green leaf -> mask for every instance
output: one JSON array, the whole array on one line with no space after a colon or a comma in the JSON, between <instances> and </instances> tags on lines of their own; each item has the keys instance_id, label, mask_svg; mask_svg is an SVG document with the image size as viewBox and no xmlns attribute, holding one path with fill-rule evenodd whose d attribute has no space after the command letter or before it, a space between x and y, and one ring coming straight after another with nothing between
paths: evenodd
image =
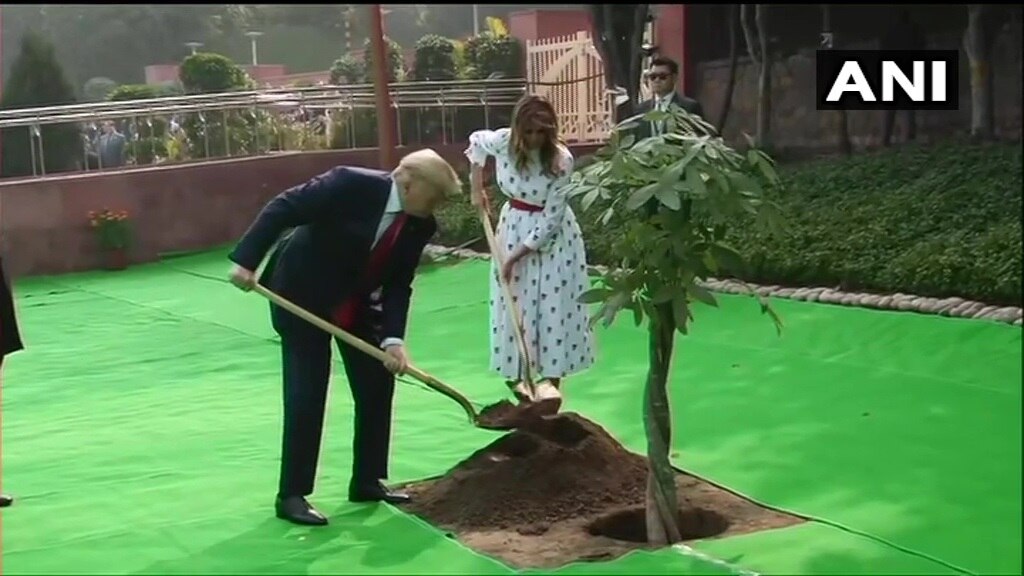
<instances>
[{"instance_id":1,"label":"green leaf","mask_svg":"<svg viewBox=\"0 0 1024 576\"><path fill-rule=\"evenodd\" d=\"M719 266L717 262L710 252L706 251L702 251L702 261L704 265L709 271L712 275L713 274L717 275L719 271Z\"/></svg>"},{"instance_id":2,"label":"green leaf","mask_svg":"<svg viewBox=\"0 0 1024 576\"><path fill-rule=\"evenodd\" d=\"M698 143L691 146L687 152L681 160L677 161L676 165L678 165L681 173L684 171L689 164L697 155L701 149L701 144ZM673 168L676 166L674 164Z\"/></svg>"},{"instance_id":3,"label":"green leaf","mask_svg":"<svg viewBox=\"0 0 1024 576\"><path fill-rule=\"evenodd\" d=\"M759 297L762 313L769 315L776 327L777 335L781 336L783 327L783 323L781 318L777 314L770 305L768 299L763 297Z\"/></svg>"},{"instance_id":4,"label":"green leaf","mask_svg":"<svg viewBox=\"0 0 1024 576\"><path fill-rule=\"evenodd\" d=\"M636 136L633 134L628 134L622 138L619 144L619 148L631 148L636 141Z\"/></svg>"},{"instance_id":5,"label":"green leaf","mask_svg":"<svg viewBox=\"0 0 1024 576\"><path fill-rule=\"evenodd\" d=\"M674 189L670 188L667 189L659 186L656 191L655 194L658 200L667 207L672 210L679 210L681 206L681 201L679 196Z\"/></svg>"},{"instance_id":6,"label":"green leaf","mask_svg":"<svg viewBox=\"0 0 1024 576\"><path fill-rule=\"evenodd\" d=\"M593 187L587 192L582 201L582 205L584 210L588 210L595 201L599 198L600 192L599 188Z\"/></svg>"},{"instance_id":7,"label":"green leaf","mask_svg":"<svg viewBox=\"0 0 1024 576\"><path fill-rule=\"evenodd\" d=\"M635 326L641 326L643 319L643 310L642 306L639 302L633 301L631 307L632 311L633 311Z\"/></svg>"},{"instance_id":8,"label":"green leaf","mask_svg":"<svg viewBox=\"0 0 1024 576\"><path fill-rule=\"evenodd\" d=\"M630 300L630 294L626 292L616 292L610 299L606 301L602 309L603 326L607 328L613 323L617 315L621 310Z\"/></svg>"},{"instance_id":9,"label":"green leaf","mask_svg":"<svg viewBox=\"0 0 1024 576\"><path fill-rule=\"evenodd\" d=\"M727 244L721 243L714 243L710 245L710 254L717 264L719 268L736 275L743 275L745 271L746 266L744 259L737 251Z\"/></svg>"},{"instance_id":10,"label":"green leaf","mask_svg":"<svg viewBox=\"0 0 1024 576\"><path fill-rule=\"evenodd\" d=\"M687 291L690 296L699 301L714 307L718 307L717 301L712 293L703 286L695 282L687 286Z\"/></svg>"},{"instance_id":11,"label":"green leaf","mask_svg":"<svg viewBox=\"0 0 1024 576\"><path fill-rule=\"evenodd\" d=\"M579 303L588 304L606 301L613 291L603 287L596 287L598 288L593 288L582 293L577 300Z\"/></svg>"},{"instance_id":12,"label":"green leaf","mask_svg":"<svg viewBox=\"0 0 1024 576\"><path fill-rule=\"evenodd\" d=\"M651 298L652 304L661 304L666 303L673 299L678 294L678 290L669 285L662 286L652 294Z\"/></svg>"},{"instance_id":13,"label":"green leaf","mask_svg":"<svg viewBox=\"0 0 1024 576\"><path fill-rule=\"evenodd\" d=\"M601 218L602 225L607 225L614 213L614 207L608 207L605 211Z\"/></svg>"},{"instance_id":14,"label":"green leaf","mask_svg":"<svg viewBox=\"0 0 1024 576\"><path fill-rule=\"evenodd\" d=\"M682 293L678 293L672 300L672 307L673 319L679 332L685 336L688 332L688 322L690 315L688 304L685 297Z\"/></svg>"},{"instance_id":15,"label":"green leaf","mask_svg":"<svg viewBox=\"0 0 1024 576\"><path fill-rule=\"evenodd\" d=\"M634 191L627 200L626 207L629 210L635 210L643 205L652 198L658 185L657 183L653 184L649 184Z\"/></svg>"},{"instance_id":16,"label":"green leaf","mask_svg":"<svg viewBox=\"0 0 1024 576\"><path fill-rule=\"evenodd\" d=\"M626 155L621 153L614 156L611 161L611 165L608 176L614 180L623 181L627 173Z\"/></svg>"},{"instance_id":17,"label":"green leaf","mask_svg":"<svg viewBox=\"0 0 1024 576\"><path fill-rule=\"evenodd\" d=\"M659 122L668 120L672 116L669 112L658 110L653 110L646 112L643 116L643 120L649 122Z\"/></svg>"},{"instance_id":18,"label":"green leaf","mask_svg":"<svg viewBox=\"0 0 1024 576\"><path fill-rule=\"evenodd\" d=\"M695 166L691 164L686 167L686 182L689 188L695 193L696 197L701 198L706 197L708 193L706 185L699 169Z\"/></svg>"}]
</instances>

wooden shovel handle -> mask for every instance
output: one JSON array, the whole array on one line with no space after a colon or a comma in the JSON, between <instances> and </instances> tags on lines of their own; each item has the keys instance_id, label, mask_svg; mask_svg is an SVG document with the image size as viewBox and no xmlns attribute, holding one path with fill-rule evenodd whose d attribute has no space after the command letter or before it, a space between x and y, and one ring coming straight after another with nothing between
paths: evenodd
<instances>
[{"instance_id":1,"label":"wooden shovel handle","mask_svg":"<svg viewBox=\"0 0 1024 576\"><path fill-rule=\"evenodd\" d=\"M505 259L504 254L495 237L492 227L490 217L485 207L481 206L479 210L481 219L489 247L496 264L499 284L503 292L507 309L512 321L514 334L524 368L524 380L531 394L534 394L534 381L532 375L532 369L529 352L527 347L521 318L518 308L515 303L511 289L501 273Z\"/></svg>"}]
</instances>

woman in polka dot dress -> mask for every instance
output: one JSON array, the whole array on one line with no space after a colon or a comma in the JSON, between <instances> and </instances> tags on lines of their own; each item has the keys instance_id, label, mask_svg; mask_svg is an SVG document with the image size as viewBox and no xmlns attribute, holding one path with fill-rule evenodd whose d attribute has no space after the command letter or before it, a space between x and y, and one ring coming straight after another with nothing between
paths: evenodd
<instances>
[{"instance_id":1,"label":"woman in polka dot dress","mask_svg":"<svg viewBox=\"0 0 1024 576\"><path fill-rule=\"evenodd\" d=\"M497 275L502 272L508 280L521 316L528 352L539 380L534 400L554 401L556 411L561 404L561 384L564 377L592 366L594 358L588 311L576 298L589 287L583 238L574 212L567 204L565 188L573 168L572 152L559 143L556 112L548 101L540 96L526 96L516 105L511 128L477 131L471 134L466 154L471 162L474 206L488 206L489 200L483 187L482 170L488 157L494 157L497 184L508 200L501 209L496 234L506 260L501 271L492 259L491 296L491 367L505 378L521 400L525 400L525 391L521 381L524 375L511 321Z\"/></svg>"}]
</instances>

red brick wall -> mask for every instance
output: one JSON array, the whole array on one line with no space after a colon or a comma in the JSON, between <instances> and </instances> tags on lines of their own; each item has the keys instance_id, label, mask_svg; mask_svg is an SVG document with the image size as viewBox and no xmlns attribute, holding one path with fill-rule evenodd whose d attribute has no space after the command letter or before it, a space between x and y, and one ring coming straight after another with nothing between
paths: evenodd
<instances>
[{"instance_id":1,"label":"red brick wall","mask_svg":"<svg viewBox=\"0 0 1024 576\"><path fill-rule=\"evenodd\" d=\"M0 247L8 273L13 277L95 269L100 263L96 240L86 222L86 212L106 208L127 210L131 215L135 230L131 259L135 264L155 260L160 253L211 248L236 241L266 202L281 191L340 164L377 166L377 149L366 149L292 153L267 156L34 179L0 181ZM465 169L464 144L439 145L434 148L460 170ZM577 155L588 153L594 148L573 148Z\"/></svg>"}]
</instances>

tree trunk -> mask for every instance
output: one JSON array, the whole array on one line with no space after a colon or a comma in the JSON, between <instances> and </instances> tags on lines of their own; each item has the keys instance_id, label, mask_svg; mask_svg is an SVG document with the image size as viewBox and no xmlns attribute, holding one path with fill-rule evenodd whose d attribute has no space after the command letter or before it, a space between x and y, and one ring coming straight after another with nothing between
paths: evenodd
<instances>
[{"instance_id":1,"label":"tree trunk","mask_svg":"<svg viewBox=\"0 0 1024 576\"><path fill-rule=\"evenodd\" d=\"M768 49L767 24L767 5L758 3L755 7L755 16L761 57L759 83L759 99L757 111L757 144L762 149L769 149L771 145L771 137L770 130L771 126L772 100L771 96L772 84L771 80L772 66L772 60Z\"/></svg>"},{"instance_id":2,"label":"tree trunk","mask_svg":"<svg viewBox=\"0 0 1024 576\"><path fill-rule=\"evenodd\" d=\"M671 445L671 415L668 393L668 377L672 356L675 328L675 322L671 302L656 307L654 317L650 319L649 332L649 367L645 389L644 420L647 439L648 473L646 515L648 543L662 546L682 541L679 526L679 506L675 482L675 471L670 461Z\"/></svg>"},{"instance_id":3,"label":"tree trunk","mask_svg":"<svg viewBox=\"0 0 1024 576\"><path fill-rule=\"evenodd\" d=\"M723 104L716 124L718 133L723 135L725 126L730 110L734 92L738 59L737 40L737 29L739 18L737 4L731 4L728 13L729 39L729 69L727 86L725 92Z\"/></svg>"},{"instance_id":4,"label":"tree trunk","mask_svg":"<svg viewBox=\"0 0 1024 576\"><path fill-rule=\"evenodd\" d=\"M603 61L606 81L609 89L624 88L630 100L624 105L616 108L616 121L633 115L639 94L642 60L641 46L643 41L643 33L650 6L646 4L631 5L598 4L589 6L592 24L592 40Z\"/></svg>"},{"instance_id":5,"label":"tree trunk","mask_svg":"<svg viewBox=\"0 0 1024 576\"><path fill-rule=\"evenodd\" d=\"M971 138L978 140L992 140L995 135L993 76L991 72L991 54L995 36L995 25L992 6L984 4L968 4L968 22L964 37L964 49L969 59L970 69L971 115Z\"/></svg>"},{"instance_id":6,"label":"tree trunk","mask_svg":"<svg viewBox=\"0 0 1024 576\"><path fill-rule=\"evenodd\" d=\"M850 139L849 130L848 114L845 109L838 110L838 146L841 153L845 156L850 156L852 153L852 144ZM833 49L838 49L838 41L831 25L831 5L827 4L821 4L822 20L822 27L823 33L831 35L831 44L826 48Z\"/></svg>"},{"instance_id":7,"label":"tree trunk","mask_svg":"<svg viewBox=\"0 0 1024 576\"><path fill-rule=\"evenodd\" d=\"M741 22L748 53L754 66L759 69L758 88L757 123L755 142L759 148L766 149L770 147L771 86L771 60L767 46L767 6L760 4L755 5L741 4L740 13ZM750 7L754 6L753 23L751 23Z\"/></svg>"}]
</instances>

